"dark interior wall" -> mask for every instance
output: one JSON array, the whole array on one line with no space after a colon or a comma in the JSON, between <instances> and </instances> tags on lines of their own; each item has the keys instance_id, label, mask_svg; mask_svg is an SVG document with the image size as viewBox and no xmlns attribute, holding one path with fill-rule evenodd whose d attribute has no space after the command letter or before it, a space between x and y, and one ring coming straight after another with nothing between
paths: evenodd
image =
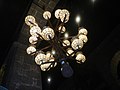
<instances>
[{"instance_id":1,"label":"dark interior wall","mask_svg":"<svg viewBox=\"0 0 120 90\"><path fill-rule=\"evenodd\" d=\"M114 78L111 72L111 64L112 64L111 62L114 55L114 54L120 50L120 34L119 36L120 30L120 24L118 25L117 25L107 38L103 41L100 45L88 58L90 61L88 62L92 62L93 68L95 68L95 69L100 75L103 79L105 81L103 81L106 85L106 87L110 90L119 90L120 88L119 84L115 77Z\"/></svg>"},{"instance_id":2,"label":"dark interior wall","mask_svg":"<svg viewBox=\"0 0 120 90\"><path fill-rule=\"evenodd\" d=\"M0 46L0 68L2 64L5 60L4 60L6 56L8 51L9 51L9 47L10 49L12 42L13 44L13 41L17 40L20 30L21 27L23 23L25 15L27 12L29 8L31 3L34 0L0 0L0 22L1 20L0 28L1 26L0 31L0 43L1 41Z\"/></svg>"}]
</instances>

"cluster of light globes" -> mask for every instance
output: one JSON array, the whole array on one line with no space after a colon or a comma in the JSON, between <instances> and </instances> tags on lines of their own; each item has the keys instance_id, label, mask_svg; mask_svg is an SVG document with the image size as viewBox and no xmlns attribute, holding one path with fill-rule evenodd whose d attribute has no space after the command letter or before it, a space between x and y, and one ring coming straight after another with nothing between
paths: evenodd
<instances>
[{"instance_id":1,"label":"cluster of light globes","mask_svg":"<svg viewBox=\"0 0 120 90\"><path fill-rule=\"evenodd\" d=\"M52 28L49 26L44 26L43 29L40 28L36 22L34 17L30 15L29 15L25 18L25 22L29 27L30 25L30 35L29 40L30 46L26 49L27 53L31 55L35 55L35 61L38 66L39 64L42 71L47 71L51 69L49 68L55 67L57 64L57 62L55 58L55 55L57 51L55 51L51 46L51 51L49 51L45 52L41 50L37 50L36 48L36 44L37 44L39 39L39 41L43 40L45 41L49 41L53 39L54 39L56 32L55 34L54 28ZM88 40L87 36L86 36L88 32L87 31L85 28L79 27L78 30L78 35L75 36L70 39L70 40L68 39L69 37L67 33L65 33L66 31L66 29L64 25L62 24L63 25L59 25L59 27L57 29L58 32L62 34L64 34L64 36L61 40L62 42L61 47L67 47L66 52L66 56L69 57L74 57L77 62L77 63L81 63L85 61L86 59L86 58L82 53L80 50L81 50L83 46ZM64 9L60 10L62 9L57 9L55 12L55 17L61 21L61 23L67 23L69 20L70 14L68 10ZM51 13L49 11L45 11L43 14L43 18L47 20L49 20L51 17ZM54 65L53 63L54 61ZM75 52L76 51L78 52Z\"/></svg>"}]
</instances>

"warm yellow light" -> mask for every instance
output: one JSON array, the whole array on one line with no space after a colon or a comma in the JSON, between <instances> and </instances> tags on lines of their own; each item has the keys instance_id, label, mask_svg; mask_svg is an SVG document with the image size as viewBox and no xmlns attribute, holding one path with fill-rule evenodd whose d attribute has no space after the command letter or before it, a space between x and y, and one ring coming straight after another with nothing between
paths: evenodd
<instances>
[{"instance_id":1,"label":"warm yellow light","mask_svg":"<svg viewBox=\"0 0 120 90\"><path fill-rule=\"evenodd\" d=\"M47 51L46 54L46 60L49 60L51 56L51 55L50 51Z\"/></svg>"},{"instance_id":2,"label":"warm yellow light","mask_svg":"<svg viewBox=\"0 0 120 90\"><path fill-rule=\"evenodd\" d=\"M94 0L90 0L94 3L96 1Z\"/></svg>"},{"instance_id":3,"label":"warm yellow light","mask_svg":"<svg viewBox=\"0 0 120 90\"><path fill-rule=\"evenodd\" d=\"M56 54L56 53L54 49L52 51L53 56L54 55Z\"/></svg>"},{"instance_id":4,"label":"warm yellow light","mask_svg":"<svg viewBox=\"0 0 120 90\"><path fill-rule=\"evenodd\" d=\"M38 37L41 33L41 28L37 26L33 26L30 30L30 34L33 36L34 36Z\"/></svg>"},{"instance_id":5,"label":"warm yellow light","mask_svg":"<svg viewBox=\"0 0 120 90\"><path fill-rule=\"evenodd\" d=\"M64 22L65 23L69 21L69 18L70 14L68 10L64 9L61 10L59 15L60 15L61 22Z\"/></svg>"},{"instance_id":6,"label":"warm yellow light","mask_svg":"<svg viewBox=\"0 0 120 90\"><path fill-rule=\"evenodd\" d=\"M67 50L67 54L65 55L70 56L68 55L74 56L74 52L73 54L74 50L73 52L72 48L68 48Z\"/></svg>"},{"instance_id":7,"label":"warm yellow light","mask_svg":"<svg viewBox=\"0 0 120 90\"><path fill-rule=\"evenodd\" d=\"M45 11L43 14L44 19L48 20L49 19L51 18L51 13L49 11Z\"/></svg>"},{"instance_id":8,"label":"warm yellow light","mask_svg":"<svg viewBox=\"0 0 120 90\"><path fill-rule=\"evenodd\" d=\"M76 60L78 60L77 63L84 62L85 62L86 58L81 52L77 52L76 55Z\"/></svg>"},{"instance_id":9,"label":"warm yellow light","mask_svg":"<svg viewBox=\"0 0 120 90\"><path fill-rule=\"evenodd\" d=\"M83 28L80 27L78 30L78 34L82 34L87 35L88 33L87 29Z\"/></svg>"},{"instance_id":10,"label":"warm yellow light","mask_svg":"<svg viewBox=\"0 0 120 90\"><path fill-rule=\"evenodd\" d=\"M26 49L26 50L28 54L32 54L32 53L36 52L36 48L33 46L31 46Z\"/></svg>"},{"instance_id":11,"label":"warm yellow light","mask_svg":"<svg viewBox=\"0 0 120 90\"><path fill-rule=\"evenodd\" d=\"M35 60L36 64L41 65L43 61L44 63L46 60L45 55L46 54L40 53L35 57Z\"/></svg>"},{"instance_id":12,"label":"warm yellow light","mask_svg":"<svg viewBox=\"0 0 120 90\"><path fill-rule=\"evenodd\" d=\"M68 33L65 33L64 36L66 39L70 36L69 35Z\"/></svg>"},{"instance_id":13,"label":"warm yellow light","mask_svg":"<svg viewBox=\"0 0 120 90\"><path fill-rule=\"evenodd\" d=\"M42 71L46 71L47 70L47 71L50 70L50 68L55 67L57 65L57 63L54 63L54 65L51 65L51 63L49 63L54 61L54 58L50 59L47 63L43 64L40 65L40 67ZM51 65L51 66L50 65ZM47 69L48 68L48 69Z\"/></svg>"},{"instance_id":14,"label":"warm yellow light","mask_svg":"<svg viewBox=\"0 0 120 90\"><path fill-rule=\"evenodd\" d=\"M38 39L37 38L36 36L32 36L29 38L29 42L32 44L36 44Z\"/></svg>"},{"instance_id":15,"label":"warm yellow light","mask_svg":"<svg viewBox=\"0 0 120 90\"><path fill-rule=\"evenodd\" d=\"M76 23L80 23L81 18L79 17L81 16L77 16L76 19Z\"/></svg>"},{"instance_id":16,"label":"warm yellow light","mask_svg":"<svg viewBox=\"0 0 120 90\"><path fill-rule=\"evenodd\" d=\"M48 27L44 29L43 29L42 33L42 37L46 40L49 40L54 38L54 34L55 34L53 29L49 27Z\"/></svg>"},{"instance_id":17,"label":"warm yellow light","mask_svg":"<svg viewBox=\"0 0 120 90\"><path fill-rule=\"evenodd\" d=\"M75 40L74 38L71 44L71 45L74 50L81 49L83 46L83 41L79 39L75 38Z\"/></svg>"},{"instance_id":18,"label":"warm yellow light","mask_svg":"<svg viewBox=\"0 0 120 90\"><path fill-rule=\"evenodd\" d=\"M55 12L55 16L58 20L60 17L60 15L61 9L57 9Z\"/></svg>"},{"instance_id":19,"label":"warm yellow light","mask_svg":"<svg viewBox=\"0 0 120 90\"><path fill-rule=\"evenodd\" d=\"M29 15L25 18L25 23L29 26L33 26L34 23L35 25L35 18L33 16Z\"/></svg>"},{"instance_id":20,"label":"warm yellow light","mask_svg":"<svg viewBox=\"0 0 120 90\"><path fill-rule=\"evenodd\" d=\"M48 84L49 83L51 82L51 78L50 76L47 80Z\"/></svg>"},{"instance_id":21,"label":"warm yellow light","mask_svg":"<svg viewBox=\"0 0 120 90\"><path fill-rule=\"evenodd\" d=\"M85 44L88 40L88 39L86 35L79 35L78 38L81 39Z\"/></svg>"},{"instance_id":22,"label":"warm yellow light","mask_svg":"<svg viewBox=\"0 0 120 90\"><path fill-rule=\"evenodd\" d=\"M58 30L60 31L58 32L64 33L66 30L67 29L63 26L59 26Z\"/></svg>"},{"instance_id":23,"label":"warm yellow light","mask_svg":"<svg viewBox=\"0 0 120 90\"><path fill-rule=\"evenodd\" d=\"M40 67L42 71L46 71L46 70L51 64L52 63L48 63L44 64L41 64ZM50 69L51 68L47 69L50 70Z\"/></svg>"},{"instance_id":24,"label":"warm yellow light","mask_svg":"<svg viewBox=\"0 0 120 90\"><path fill-rule=\"evenodd\" d=\"M63 40L63 41L62 45L65 46L70 46L70 41L68 40Z\"/></svg>"}]
</instances>

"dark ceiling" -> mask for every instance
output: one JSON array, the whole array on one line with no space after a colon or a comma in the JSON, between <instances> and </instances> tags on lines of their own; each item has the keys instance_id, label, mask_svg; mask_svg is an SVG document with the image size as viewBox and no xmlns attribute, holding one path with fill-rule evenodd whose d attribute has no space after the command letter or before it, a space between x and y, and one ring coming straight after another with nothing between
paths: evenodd
<instances>
[{"instance_id":1,"label":"dark ceiling","mask_svg":"<svg viewBox=\"0 0 120 90\"><path fill-rule=\"evenodd\" d=\"M71 15L71 18L67 26L71 26L67 28L71 31L71 33L76 31L77 29L76 23L75 22L75 18L78 13L81 17L81 20L80 25L86 28L88 31L89 32L88 37L89 41L86 44L84 48L84 53L88 56L99 46L114 29L116 26L120 24L120 12L119 14L120 5L119 0L95 0L94 4L92 1L94 0L60 0L60 1L55 8L55 9L60 8L66 8L70 11ZM1 54L0 61L0 66L4 61L6 56L12 43L18 38L19 32L24 21L24 18L26 14L30 4L32 0L18 0L20 1L14 0L0 0L1 21L1 28L0 43L1 41L0 48L0 56ZM77 81L71 79L77 79L75 78L65 79L60 75L60 71L59 70L55 71L57 68L56 68L54 73L48 72L44 72L43 75L44 75L43 79L44 79L43 83L44 85L43 86L44 90L57 90L58 85L60 86L63 80L65 82L73 81ZM51 76L52 80L51 83L47 83L47 81L46 81L48 76ZM75 90L77 89L63 89L64 90ZM102 78L99 78L99 82L98 83L102 81ZM77 83L73 82L75 83L70 83L71 86ZM83 90L79 88L79 89L76 90ZM97 79L94 79L94 81L96 80L97 82ZM87 89L83 89L84 90L89 90ZM58 90L62 90L62 89L58 89ZM84 84L83 87L85 88ZM94 76L95 75L91 76L94 77ZM81 80L84 81L84 79Z\"/></svg>"},{"instance_id":2,"label":"dark ceiling","mask_svg":"<svg viewBox=\"0 0 120 90\"><path fill-rule=\"evenodd\" d=\"M85 27L88 31L88 40L89 40L85 45L83 49L84 54L88 57L95 51L96 51L96 47L97 49L101 44L115 29L120 23L119 21L120 19L119 7L120 9L119 3L117 0L111 1L113 0L95 0L94 4L92 1L93 0L60 0L60 1L55 8L55 10L58 8L66 8L70 11L71 15L70 20L67 24L67 28L70 33L71 34L75 34L77 30L77 26L75 22L75 18L78 14L81 16L81 20L80 25L81 26ZM86 70L83 65L80 66L74 63L71 64L71 66L76 69L74 69L74 76L68 79L62 77L60 69L56 69L50 72L42 72L43 85L43 89L46 90L86 90L97 90L97 88L101 83L105 82L103 78L101 77L101 73L97 73L101 71L98 71L92 68L90 69L91 73L87 73L90 72ZM47 78L50 77L52 78L51 83L47 82ZM107 41L109 41L109 38L106 42L103 47L108 44ZM110 55L109 50L108 48L108 53L107 51L106 55ZM105 50L100 47L104 54ZM94 56L94 58L89 58L91 59L89 60L93 59L98 56ZM108 89L107 87L103 89L105 90ZM85 65L85 66L90 67L90 66ZM87 71L85 73L84 69L85 70ZM96 55L98 54L94 54L92 55ZM109 90L113 90L111 89L109 88ZM113 51L115 50L113 49L112 49ZM101 56L102 57L104 58L105 57ZM101 89L99 90L104 90L102 89ZM82 70L83 68L84 70ZM103 73L105 73L104 71ZM112 39L111 40L112 42ZM98 61L99 63L99 60ZM89 78L91 79L88 79ZM87 85L84 85L85 84ZM81 89L80 88L81 86Z\"/></svg>"}]
</instances>

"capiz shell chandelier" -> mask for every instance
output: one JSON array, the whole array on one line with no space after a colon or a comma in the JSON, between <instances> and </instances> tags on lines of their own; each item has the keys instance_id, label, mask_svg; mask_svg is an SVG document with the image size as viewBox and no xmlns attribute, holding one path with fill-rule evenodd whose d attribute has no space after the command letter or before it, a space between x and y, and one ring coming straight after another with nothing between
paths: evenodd
<instances>
[{"instance_id":1,"label":"capiz shell chandelier","mask_svg":"<svg viewBox=\"0 0 120 90\"><path fill-rule=\"evenodd\" d=\"M42 71L46 71L50 70L50 69L55 67L59 62L61 66L61 70L64 77L68 77L72 76L73 72L73 71L70 65L69 66L69 61L70 59L74 60L78 63L80 64L84 62L85 62L86 58L83 54L81 50L82 49L84 44L88 41L87 34L88 33L86 29L81 27L78 27L78 34L75 36L69 36L67 32L66 34L65 22L66 24L69 20L70 14L68 10L64 9L57 9L54 14L56 18L58 21L55 27L53 27L51 21L50 23L51 13L48 11L44 11L43 16L44 19L47 20L47 25L42 28L37 24L34 17L30 15L29 15L25 18L25 22L30 28L30 34L29 41L30 45L26 50L28 54L36 56L35 57L35 63L40 66L40 67Z\"/></svg>"}]
</instances>

